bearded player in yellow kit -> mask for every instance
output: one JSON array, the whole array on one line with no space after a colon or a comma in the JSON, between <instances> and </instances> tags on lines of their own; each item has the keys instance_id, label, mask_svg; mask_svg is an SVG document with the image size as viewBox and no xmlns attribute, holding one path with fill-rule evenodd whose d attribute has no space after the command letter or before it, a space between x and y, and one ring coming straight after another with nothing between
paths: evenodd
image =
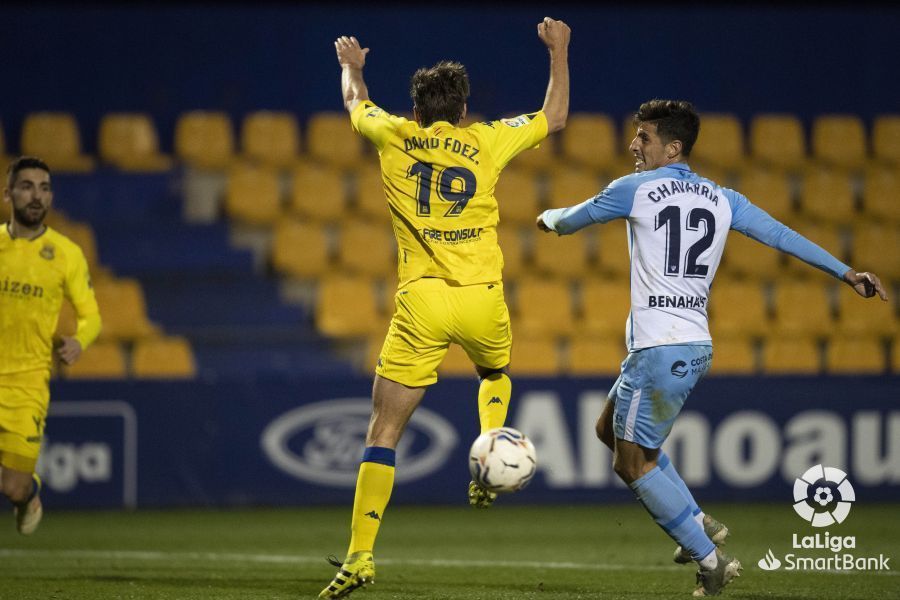
<instances>
[{"instance_id":1,"label":"bearded player in yellow kit","mask_svg":"<svg viewBox=\"0 0 900 600\"><path fill-rule=\"evenodd\" d=\"M474 364L481 381L478 396L481 431L503 426L512 392L508 371L512 341L501 276L503 260L497 241L498 205L493 193L500 172L512 158L564 127L568 113L569 81L567 58L570 29L564 22L546 18L536 28L550 55L550 77L543 108L538 112L462 128L457 125L466 113L469 84L464 65L445 61L413 74L411 87L414 121L392 115L370 101L362 73L368 51L353 37L341 37L334 43L342 72L342 95L354 129L374 143L379 153L384 189L398 245L399 288L395 298L396 309L378 360L373 388L373 410L357 482L348 555L333 580L320 594L320 598L340 598L374 580L373 545L393 487L396 444L427 387L437 381L436 370L452 342L461 345ZM468 496L472 506L488 507L496 496L471 483Z\"/></svg>"},{"instance_id":2,"label":"bearded player in yellow kit","mask_svg":"<svg viewBox=\"0 0 900 600\"><path fill-rule=\"evenodd\" d=\"M41 483L35 472L49 401L49 381L54 345L59 359L70 365L77 361L83 351L99 334L101 323L85 257L77 244L43 224L53 199L48 165L36 157L20 157L9 165L3 202L11 204L11 219L0 230L0 384L0 486L4 495L13 503L17 530L28 536L37 528L43 513L39 495ZM77 334L72 337L64 336L54 343L53 337L64 297L74 305L78 318Z\"/></svg>"}]
</instances>

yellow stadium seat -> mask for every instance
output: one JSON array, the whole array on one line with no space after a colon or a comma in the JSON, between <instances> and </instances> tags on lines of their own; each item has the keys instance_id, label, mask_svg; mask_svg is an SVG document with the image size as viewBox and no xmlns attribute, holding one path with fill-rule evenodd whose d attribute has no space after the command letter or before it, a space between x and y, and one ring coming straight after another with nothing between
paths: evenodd
<instances>
[{"instance_id":1,"label":"yellow stadium seat","mask_svg":"<svg viewBox=\"0 0 900 600\"><path fill-rule=\"evenodd\" d=\"M865 299L861 297L847 285L841 285L839 292L839 315L837 325L837 331L840 336L849 337L889 338L900 333L900 320L898 322L896 294L890 293L894 290L889 290L888 301L883 301L879 298Z\"/></svg>"},{"instance_id":2,"label":"yellow stadium seat","mask_svg":"<svg viewBox=\"0 0 900 600\"><path fill-rule=\"evenodd\" d=\"M281 274L301 278L314 278L327 274L332 269L327 232L323 227L314 223L306 223L293 219L285 219L276 224L272 245L272 265Z\"/></svg>"},{"instance_id":3,"label":"yellow stadium seat","mask_svg":"<svg viewBox=\"0 0 900 600\"><path fill-rule=\"evenodd\" d=\"M788 223L795 219L795 213L793 205L790 180L785 174L774 169L757 167L748 169L742 173L737 190L747 197L749 201L765 211L777 220Z\"/></svg>"},{"instance_id":4,"label":"yellow stadium seat","mask_svg":"<svg viewBox=\"0 0 900 600\"><path fill-rule=\"evenodd\" d=\"M319 281L315 311L315 321L318 331L324 335L343 338L352 337L364 337L377 332L385 333L380 329L383 321L377 310L377 301L372 281L368 278L343 276L333 276Z\"/></svg>"},{"instance_id":5,"label":"yellow stadium seat","mask_svg":"<svg viewBox=\"0 0 900 600\"><path fill-rule=\"evenodd\" d=\"M728 114L703 114L701 118L700 134L690 156L691 160L696 160L698 163L727 171L733 171L742 167L744 160L744 139L741 124L735 115Z\"/></svg>"},{"instance_id":6,"label":"yellow stadium seat","mask_svg":"<svg viewBox=\"0 0 900 600\"><path fill-rule=\"evenodd\" d=\"M812 281L798 282L787 280L776 285L773 293L775 314L775 324L771 334L778 337L790 337L799 336L803 337L826 336L834 329L835 322L832 316L831 284L823 285Z\"/></svg>"},{"instance_id":7,"label":"yellow stadium seat","mask_svg":"<svg viewBox=\"0 0 900 600\"><path fill-rule=\"evenodd\" d=\"M93 229L88 223L72 221L67 220L58 220L51 225L55 229L77 244L82 251L88 263L89 269L94 273L99 266L99 262L95 235Z\"/></svg>"},{"instance_id":8,"label":"yellow stadium seat","mask_svg":"<svg viewBox=\"0 0 900 600\"><path fill-rule=\"evenodd\" d=\"M826 368L828 373L844 375L849 374L868 374L873 375L883 373L885 369L884 346L878 338L851 338L835 337L829 341L826 354Z\"/></svg>"},{"instance_id":9,"label":"yellow stadium seat","mask_svg":"<svg viewBox=\"0 0 900 600\"><path fill-rule=\"evenodd\" d=\"M818 225L801 221L796 224L795 230L800 234L824 249L840 260L845 260L846 256L844 239L840 232L836 227L829 225ZM810 266L797 258L787 255L787 270L793 275L808 278L818 278L822 280L831 282L831 277L816 268Z\"/></svg>"},{"instance_id":10,"label":"yellow stadium seat","mask_svg":"<svg viewBox=\"0 0 900 600\"><path fill-rule=\"evenodd\" d=\"M309 155L315 159L337 166L346 168L358 165L363 157L363 142L362 137L352 130L351 122L348 114L343 112L321 112L315 114L309 119L307 130L307 148Z\"/></svg>"},{"instance_id":11,"label":"yellow stadium seat","mask_svg":"<svg viewBox=\"0 0 900 600\"><path fill-rule=\"evenodd\" d=\"M303 163L298 165L293 171L291 199L291 207L293 211L306 218L321 221L331 222L336 221L344 216L346 203L344 181L340 172L332 168Z\"/></svg>"},{"instance_id":12,"label":"yellow stadium seat","mask_svg":"<svg viewBox=\"0 0 900 600\"><path fill-rule=\"evenodd\" d=\"M806 148L803 127L798 118L792 115L776 114L762 114L753 118L750 124L750 152L753 159L760 163L783 170L796 171L803 167L806 160Z\"/></svg>"},{"instance_id":13,"label":"yellow stadium seat","mask_svg":"<svg viewBox=\"0 0 900 600\"><path fill-rule=\"evenodd\" d=\"M506 226L502 225L497 228L498 242L500 246L503 257L504 264L503 269L503 279L509 281L515 279L522 275L525 271L526 259L526 255L525 244L523 240L523 233L519 227L512 225Z\"/></svg>"},{"instance_id":14,"label":"yellow stadium seat","mask_svg":"<svg viewBox=\"0 0 900 600\"><path fill-rule=\"evenodd\" d=\"M557 339L549 337L515 336L512 347L511 370L514 376L524 377L531 376L550 376L557 375L560 371L560 360Z\"/></svg>"},{"instance_id":15,"label":"yellow stadium seat","mask_svg":"<svg viewBox=\"0 0 900 600\"><path fill-rule=\"evenodd\" d=\"M595 173L583 168L566 166L552 170L549 185L549 207L554 208L573 206L597 195L602 189L600 182Z\"/></svg>"},{"instance_id":16,"label":"yellow stadium seat","mask_svg":"<svg viewBox=\"0 0 900 600\"><path fill-rule=\"evenodd\" d=\"M538 146L533 148L524 150L513 158L509 164L513 167L532 172L541 172L545 171L551 167L555 161L556 157L555 152L556 134L552 134L540 142Z\"/></svg>"},{"instance_id":17,"label":"yellow stadium seat","mask_svg":"<svg viewBox=\"0 0 900 600\"><path fill-rule=\"evenodd\" d=\"M241 223L258 226L266 226L274 224L281 214L282 210L281 192L277 172L270 167L246 163L237 163L229 170L225 194L225 209L229 218Z\"/></svg>"},{"instance_id":18,"label":"yellow stadium seat","mask_svg":"<svg viewBox=\"0 0 900 600\"><path fill-rule=\"evenodd\" d=\"M766 341L763 347L763 372L768 375L782 375L786 374L803 375L811 375L818 374L821 370L820 350L818 343L809 338L771 338Z\"/></svg>"},{"instance_id":19,"label":"yellow stadium seat","mask_svg":"<svg viewBox=\"0 0 900 600\"><path fill-rule=\"evenodd\" d=\"M626 323L630 310L631 296L628 281L599 281L591 279L585 281L581 287L581 318L577 325L578 330L596 337L606 337L612 339L624 339Z\"/></svg>"},{"instance_id":20,"label":"yellow stadium seat","mask_svg":"<svg viewBox=\"0 0 900 600\"><path fill-rule=\"evenodd\" d=\"M98 341L86 349L72 366L62 365L62 371L65 379L122 379L127 378L127 366L124 350L117 341Z\"/></svg>"},{"instance_id":21,"label":"yellow stadium seat","mask_svg":"<svg viewBox=\"0 0 900 600\"><path fill-rule=\"evenodd\" d=\"M495 196L498 202L500 221L506 223L517 223L534 226L536 217L541 211L538 183L535 177L531 172L514 169L507 169L500 174L495 190Z\"/></svg>"},{"instance_id":22,"label":"yellow stadium seat","mask_svg":"<svg viewBox=\"0 0 900 600\"><path fill-rule=\"evenodd\" d=\"M92 157L82 154L80 136L76 120L72 114L63 112L36 112L27 115L22 126L21 145L22 154L39 157L46 162L53 171L82 173L92 171L96 164Z\"/></svg>"},{"instance_id":23,"label":"yellow stadium seat","mask_svg":"<svg viewBox=\"0 0 900 600\"><path fill-rule=\"evenodd\" d=\"M710 317L710 324L713 330L715 340L723 337L747 337L760 336L766 333L768 326L768 319L765 300L761 286L755 283L731 282L724 280L716 284L712 289L709 303Z\"/></svg>"},{"instance_id":24,"label":"yellow stadium seat","mask_svg":"<svg viewBox=\"0 0 900 600\"><path fill-rule=\"evenodd\" d=\"M157 172L171 169L173 165L172 157L160 153L157 131L149 115L142 113L111 113L104 116L101 120L99 131L99 151L101 159L125 171L148 172Z\"/></svg>"},{"instance_id":25,"label":"yellow stadium seat","mask_svg":"<svg viewBox=\"0 0 900 600\"><path fill-rule=\"evenodd\" d=\"M523 279L516 286L516 298L517 318L513 319L514 334L520 332L526 336L565 335L572 331L574 324L574 313L570 285L566 282L537 279Z\"/></svg>"},{"instance_id":26,"label":"yellow stadium seat","mask_svg":"<svg viewBox=\"0 0 900 600\"><path fill-rule=\"evenodd\" d=\"M131 370L133 377L140 379L191 379L196 377L197 372L196 361L192 349L188 340L182 337L166 337L162 338L152 338L138 341L133 348Z\"/></svg>"},{"instance_id":27,"label":"yellow stadium seat","mask_svg":"<svg viewBox=\"0 0 900 600\"><path fill-rule=\"evenodd\" d=\"M360 275L379 276L385 276L397 270L397 254L391 228L382 224L371 224L355 220L341 222L338 238L338 249L339 263L344 272Z\"/></svg>"},{"instance_id":28,"label":"yellow stadium seat","mask_svg":"<svg viewBox=\"0 0 900 600\"><path fill-rule=\"evenodd\" d=\"M803 177L800 201L801 211L815 221L839 225L851 222L857 215L852 181L848 175L839 171L817 168L809 171Z\"/></svg>"},{"instance_id":29,"label":"yellow stadium seat","mask_svg":"<svg viewBox=\"0 0 900 600\"><path fill-rule=\"evenodd\" d=\"M366 165L355 172L355 213L362 218L367 218L384 223L390 223L390 211L384 191L383 181L379 165Z\"/></svg>"},{"instance_id":30,"label":"yellow stadium seat","mask_svg":"<svg viewBox=\"0 0 900 600\"><path fill-rule=\"evenodd\" d=\"M176 123L175 136L175 151L178 158L192 167L210 170L225 170L235 158L235 144L232 123L228 113L211 111L191 111L181 115Z\"/></svg>"},{"instance_id":31,"label":"yellow stadium seat","mask_svg":"<svg viewBox=\"0 0 900 600\"><path fill-rule=\"evenodd\" d=\"M739 337L731 338L726 338L714 340L713 359L710 374L715 375L748 375L756 372L755 346L751 340Z\"/></svg>"},{"instance_id":32,"label":"yellow stadium seat","mask_svg":"<svg viewBox=\"0 0 900 600\"><path fill-rule=\"evenodd\" d=\"M865 165L867 158L867 152L865 128L861 119L853 115L822 115L815 119L812 126L812 151L815 158L826 165L856 170L860 169Z\"/></svg>"},{"instance_id":33,"label":"yellow stadium seat","mask_svg":"<svg viewBox=\"0 0 900 600\"><path fill-rule=\"evenodd\" d=\"M291 166L293 162L297 160L300 150L300 141L299 126L295 116L288 112L259 111L247 114L242 123L241 138L243 152L246 158L280 169Z\"/></svg>"},{"instance_id":34,"label":"yellow stadium seat","mask_svg":"<svg viewBox=\"0 0 900 600\"><path fill-rule=\"evenodd\" d=\"M621 152L613 121L608 115L596 113L575 113L568 117L565 129L562 131L561 144L562 153L567 162L573 162L593 170L611 173L615 171L618 157Z\"/></svg>"},{"instance_id":35,"label":"yellow stadium seat","mask_svg":"<svg viewBox=\"0 0 900 600\"><path fill-rule=\"evenodd\" d=\"M880 167L867 169L863 183L863 212L866 217L882 223L900 223L900 170L896 167Z\"/></svg>"},{"instance_id":36,"label":"yellow stadium seat","mask_svg":"<svg viewBox=\"0 0 900 600\"><path fill-rule=\"evenodd\" d=\"M102 321L102 328L100 334L102 339L133 341L145 337L155 335L159 330L148 318L145 297L140 283L134 279L125 278L123 279L102 279L94 281L94 289Z\"/></svg>"},{"instance_id":37,"label":"yellow stadium seat","mask_svg":"<svg viewBox=\"0 0 900 600\"><path fill-rule=\"evenodd\" d=\"M561 236L551 232L547 233L535 230L534 236L533 259L534 267L541 273L549 277L576 278L588 273L588 253L587 244L588 236L584 234Z\"/></svg>"},{"instance_id":38,"label":"yellow stadium seat","mask_svg":"<svg viewBox=\"0 0 900 600\"><path fill-rule=\"evenodd\" d=\"M568 346L568 360L565 372L571 375L580 376L600 376L615 377L620 371L620 365L627 353L623 340L618 340L579 336L571 339Z\"/></svg>"},{"instance_id":39,"label":"yellow stadium seat","mask_svg":"<svg viewBox=\"0 0 900 600\"><path fill-rule=\"evenodd\" d=\"M476 371L473 363L461 346L451 343L445 356L437 370L439 375L443 377L454 376L476 376Z\"/></svg>"},{"instance_id":40,"label":"yellow stadium seat","mask_svg":"<svg viewBox=\"0 0 900 600\"><path fill-rule=\"evenodd\" d=\"M726 274L759 279L767 279L777 277L781 268L781 252L769 247L738 232L730 232L726 243L723 263L720 270Z\"/></svg>"},{"instance_id":41,"label":"yellow stadium seat","mask_svg":"<svg viewBox=\"0 0 900 600\"><path fill-rule=\"evenodd\" d=\"M896 166L900 163L900 115L894 114L892 115L881 115L875 118L873 125L872 137L873 153L875 159L881 162Z\"/></svg>"},{"instance_id":42,"label":"yellow stadium seat","mask_svg":"<svg viewBox=\"0 0 900 600\"><path fill-rule=\"evenodd\" d=\"M627 239L627 223L620 221L614 221L603 225L598 228L598 267L601 272L619 277L627 277L630 273L630 260Z\"/></svg>"},{"instance_id":43,"label":"yellow stadium seat","mask_svg":"<svg viewBox=\"0 0 900 600\"><path fill-rule=\"evenodd\" d=\"M888 225L881 226L871 225L862 225L854 228L851 254L853 267L861 271L872 271L885 281L900 280L900 228Z\"/></svg>"}]
</instances>

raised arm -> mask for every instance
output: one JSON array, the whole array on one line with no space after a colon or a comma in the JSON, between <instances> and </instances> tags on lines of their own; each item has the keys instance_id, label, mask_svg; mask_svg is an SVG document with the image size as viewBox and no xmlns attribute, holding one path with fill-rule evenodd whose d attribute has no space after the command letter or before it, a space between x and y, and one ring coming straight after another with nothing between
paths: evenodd
<instances>
[{"instance_id":1,"label":"raised arm","mask_svg":"<svg viewBox=\"0 0 900 600\"><path fill-rule=\"evenodd\" d=\"M344 105L347 111L351 112L359 103L369 99L367 88L363 78L363 70L369 48L361 48L358 40L354 37L342 36L335 41L335 47L338 61L342 68L341 85Z\"/></svg>"},{"instance_id":2,"label":"raised arm","mask_svg":"<svg viewBox=\"0 0 900 600\"><path fill-rule=\"evenodd\" d=\"M538 35L547 47L550 54L550 76L544 103L542 108L547 120L549 134L565 128L569 107L569 83L568 50L571 30L567 24L562 21L546 17L537 27Z\"/></svg>"}]
</instances>

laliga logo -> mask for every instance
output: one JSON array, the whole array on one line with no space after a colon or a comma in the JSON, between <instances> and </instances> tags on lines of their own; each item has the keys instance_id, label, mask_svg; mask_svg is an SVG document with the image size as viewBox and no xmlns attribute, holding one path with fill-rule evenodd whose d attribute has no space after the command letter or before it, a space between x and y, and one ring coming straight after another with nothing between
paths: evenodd
<instances>
[{"instance_id":1,"label":"laliga logo","mask_svg":"<svg viewBox=\"0 0 900 600\"><path fill-rule=\"evenodd\" d=\"M801 477L796 479L794 485L794 508L798 515L810 522L813 527L825 527L843 522L848 515L855 497L854 489L847 478L847 474L839 469L831 467L824 467L820 464L809 469Z\"/></svg>"}]
</instances>

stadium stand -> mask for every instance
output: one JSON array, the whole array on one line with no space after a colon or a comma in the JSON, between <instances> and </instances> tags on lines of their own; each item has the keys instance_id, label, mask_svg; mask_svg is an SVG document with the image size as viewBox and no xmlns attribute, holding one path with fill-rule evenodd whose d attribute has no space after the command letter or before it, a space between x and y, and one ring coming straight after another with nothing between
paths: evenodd
<instances>
[{"instance_id":1,"label":"stadium stand","mask_svg":"<svg viewBox=\"0 0 900 600\"><path fill-rule=\"evenodd\" d=\"M800 209L813 222L836 225L851 223L857 217L853 187L850 177L845 173L834 169L816 168L810 170L803 176L800 199Z\"/></svg>"},{"instance_id":2,"label":"stadium stand","mask_svg":"<svg viewBox=\"0 0 900 600\"><path fill-rule=\"evenodd\" d=\"M226 170L235 158L235 144L232 121L228 113L213 111L191 111L181 115L176 123L175 136L175 149L177 157L191 167L208 170Z\"/></svg>"},{"instance_id":3,"label":"stadium stand","mask_svg":"<svg viewBox=\"0 0 900 600\"><path fill-rule=\"evenodd\" d=\"M829 374L882 374L885 370L883 347L879 340L868 338L846 338L838 336L829 340L826 356L826 368Z\"/></svg>"},{"instance_id":4,"label":"stadium stand","mask_svg":"<svg viewBox=\"0 0 900 600\"><path fill-rule=\"evenodd\" d=\"M525 273L527 266L527 251L524 239L530 232L514 225L510 226L505 226L501 224L498 228L497 235L504 261L503 276L505 281L513 281Z\"/></svg>"},{"instance_id":5,"label":"stadium stand","mask_svg":"<svg viewBox=\"0 0 900 600\"><path fill-rule=\"evenodd\" d=\"M342 168L352 168L358 166L363 158L363 143L361 137L352 131L351 125L346 113L342 112L320 112L314 114L309 120L307 126L307 152L313 159Z\"/></svg>"},{"instance_id":6,"label":"stadium stand","mask_svg":"<svg viewBox=\"0 0 900 600\"><path fill-rule=\"evenodd\" d=\"M277 173L273 168L249 163L234 163L229 172L225 196L225 209L229 217L237 222L257 226L272 226L279 217L282 211L280 187Z\"/></svg>"},{"instance_id":7,"label":"stadium stand","mask_svg":"<svg viewBox=\"0 0 900 600\"><path fill-rule=\"evenodd\" d=\"M613 120L608 115L595 113L576 113L570 115L561 136L561 149L565 160L600 173L614 173L618 164L618 157L620 150Z\"/></svg>"},{"instance_id":8,"label":"stadium stand","mask_svg":"<svg viewBox=\"0 0 900 600\"><path fill-rule=\"evenodd\" d=\"M774 338L767 340L763 348L762 357L763 372L768 375L815 375L821 372L821 362L819 345L813 340L808 338L791 337L793 338Z\"/></svg>"},{"instance_id":9,"label":"stadium stand","mask_svg":"<svg viewBox=\"0 0 900 600\"><path fill-rule=\"evenodd\" d=\"M812 151L814 158L829 166L858 171L864 167L868 157L865 128L861 119L854 115L821 115L814 120L812 126Z\"/></svg>"},{"instance_id":10,"label":"stadium stand","mask_svg":"<svg viewBox=\"0 0 900 600\"><path fill-rule=\"evenodd\" d=\"M100 123L99 134L99 152L101 160L125 171L144 172L157 172L170 170L174 165L172 158L160 152L157 130L150 116L143 113L111 113L103 116Z\"/></svg>"},{"instance_id":11,"label":"stadium stand","mask_svg":"<svg viewBox=\"0 0 900 600\"><path fill-rule=\"evenodd\" d=\"M611 377L617 375L620 363L625 353L625 348L621 339L600 338L583 336L570 338L568 346L568 358L564 372L576 376L604 376Z\"/></svg>"},{"instance_id":12,"label":"stadium stand","mask_svg":"<svg viewBox=\"0 0 900 600\"><path fill-rule=\"evenodd\" d=\"M874 119L872 134L872 142L873 156L875 160L885 164L895 166L900 165L900 115L880 115Z\"/></svg>"},{"instance_id":13,"label":"stadium stand","mask_svg":"<svg viewBox=\"0 0 900 600\"><path fill-rule=\"evenodd\" d=\"M784 114L764 114L755 116L750 122L750 154L753 160L762 165L775 169L796 172L806 165L806 146L803 127L800 121L796 116Z\"/></svg>"},{"instance_id":14,"label":"stadium stand","mask_svg":"<svg viewBox=\"0 0 900 600\"><path fill-rule=\"evenodd\" d=\"M303 218L326 222L335 222L344 216L346 208L346 199L344 179L340 171L332 167L315 165L311 163L301 163L296 166L292 173L291 210Z\"/></svg>"},{"instance_id":15,"label":"stadium stand","mask_svg":"<svg viewBox=\"0 0 900 600\"><path fill-rule=\"evenodd\" d=\"M541 210L540 188L533 174L527 171L512 169L506 169L498 182L495 189L501 223L513 223L533 226L535 217Z\"/></svg>"},{"instance_id":16,"label":"stadium stand","mask_svg":"<svg viewBox=\"0 0 900 600\"><path fill-rule=\"evenodd\" d=\"M726 338L714 341L713 360L710 373L714 375L752 375L757 371L756 351L754 343L750 340L743 338Z\"/></svg>"},{"instance_id":17,"label":"stadium stand","mask_svg":"<svg viewBox=\"0 0 900 600\"><path fill-rule=\"evenodd\" d=\"M295 116L289 112L257 111L244 116L241 128L241 148L245 158L276 169L284 169L289 167L299 158L300 148L300 134L299 125Z\"/></svg>"},{"instance_id":18,"label":"stadium stand","mask_svg":"<svg viewBox=\"0 0 900 600\"><path fill-rule=\"evenodd\" d=\"M81 136L74 115L64 112L35 112L27 115L22 126L21 143L22 154L40 157L48 163L55 172L88 173L96 167L96 161L92 157L82 154Z\"/></svg>"},{"instance_id":19,"label":"stadium stand","mask_svg":"<svg viewBox=\"0 0 900 600\"><path fill-rule=\"evenodd\" d=\"M308 223L292 218L281 219L275 228L271 256L272 265L278 273L288 277L305 278L315 278L331 272L332 264L328 235L324 227L314 223Z\"/></svg>"},{"instance_id":20,"label":"stadium stand","mask_svg":"<svg viewBox=\"0 0 900 600\"><path fill-rule=\"evenodd\" d=\"M574 314L571 291L568 282L531 278L519 280L515 287L515 330L527 336L536 336L565 335L571 333L574 327ZM552 311L547 309L553 307Z\"/></svg>"},{"instance_id":21,"label":"stadium stand","mask_svg":"<svg viewBox=\"0 0 900 600\"><path fill-rule=\"evenodd\" d=\"M73 366L60 366L61 374L67 379L122 379L127 377L128 371L125 351L117 341L98 341L84 351L78 361Z\"/></svg>"},{"instance_id":22,"label":"stadium stand","mask_svg":"<svg viewBox=\"0 0 900 600\"><path fill-rule=\"evenodd\" d=\"M186 339L179 337L169 337L167 338L153 338L139 341L134 347L132 358L131 371L136 379L188 379L196 377L196 368L195 359L190 344Z\"/></svg>"},{"instance_id":23,"label":"stadium stand","mask_svg":"<svg viewBox=\"0 0 900 600\"><path fill-rule=\"evenodd\" d=\"M867 170L863 179L862 198L862 207L864 216L874 222L900 224L900 169L878 165L874 165Z\"/></svg>"},{"instance_id":24,"label":"stadium stand","mask_svg":"<svg viewBox=\"0 0 900 600\"><path fill-rule=\"evenodd\" d=\"M744 138L741 124L736 116L728 114L702 114L701 119L701 131L690 157L698 162L698 168L709 167L722 170L727 173L742 169L745 163Z\"/></svg>"},{"instance_id":25,"label":"stadium stand","mask_svg":"<svg viewBox=\"0 0 900 600\"><path fill-rule=\"evenodd\" d=\"M590 230L581 235L561 236L540 234L534 237L534 266L537 271L547 277L562 278L576 278L585 275L588 271L588 245L593 237Z\"/></svg>"}]
</instances>

